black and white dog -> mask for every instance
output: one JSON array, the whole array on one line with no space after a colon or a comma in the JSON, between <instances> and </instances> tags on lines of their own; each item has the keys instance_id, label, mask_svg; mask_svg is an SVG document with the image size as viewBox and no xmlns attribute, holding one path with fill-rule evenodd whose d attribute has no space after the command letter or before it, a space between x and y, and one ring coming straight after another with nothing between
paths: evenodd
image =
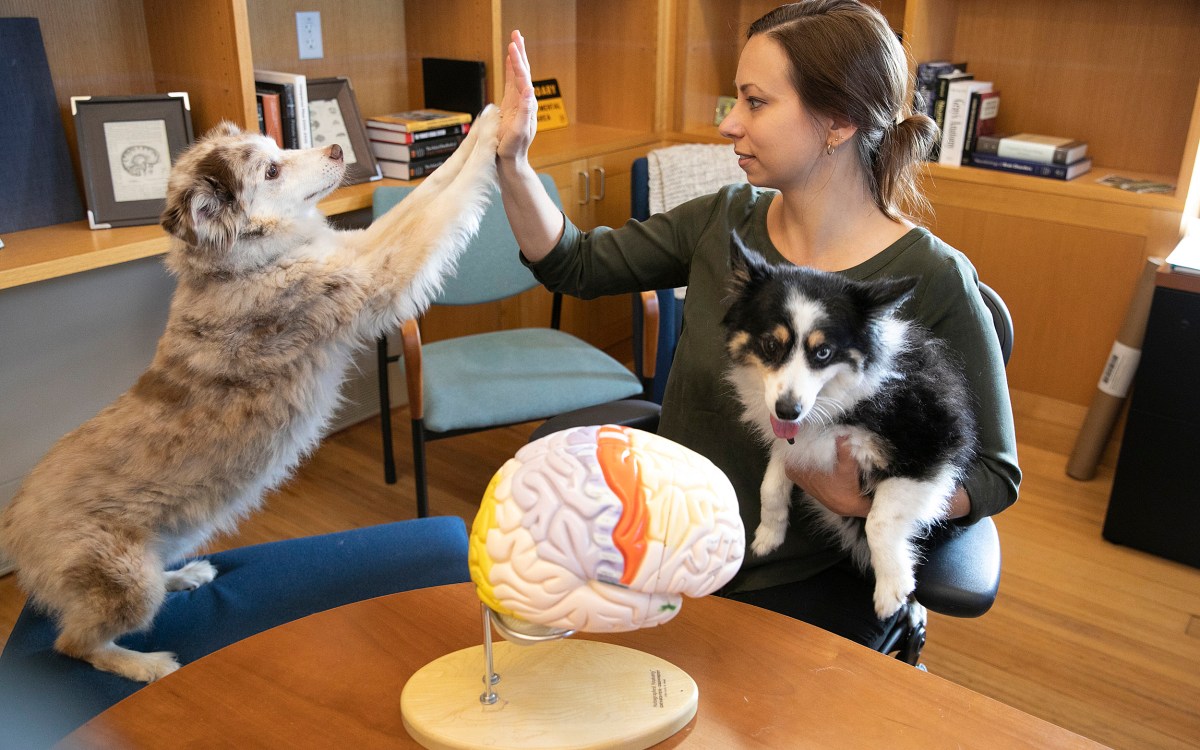
<instances>
[{"instance_id":1,"label":"black and white dog","mask_svg":"<svg viewBox=\"0 0 1200 750\"><path fill-rule=\"evenodd\" d=\"M770 448L770 460L761 488L761 519L751 550L763 556L782 544L788 523L788 507L793 485L785 474L785 466L794 464L831 472L837 461L837 439L844 436L859 466L864 495L873 498L867 519L839 516L808 496L803 496L814 518L840 541L860 567L875 570L875 612L883 619L897 612L915 588L916 541L945 516L949 500L975 453L977 441L973 402L965 379L941 343L920 326L897 317L897 310L916 287L913 277L858 282L836 274L795 266L771 265L734 237L731 243L731 306L724 318L730 362L727 378L735 386L746 419Z\"/></svg>"}]
</instances>

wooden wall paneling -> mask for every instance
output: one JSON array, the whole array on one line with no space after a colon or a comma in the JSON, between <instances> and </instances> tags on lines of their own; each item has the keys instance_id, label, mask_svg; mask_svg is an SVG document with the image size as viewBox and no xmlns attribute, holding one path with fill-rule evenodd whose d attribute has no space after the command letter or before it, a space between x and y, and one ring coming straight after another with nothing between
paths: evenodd
<instances>
[{"instance_id":1,"label":"wooden wall paneling","mask_svg":"<svg viewBox=\"0 0 1200 750\"><path fill-rule=\"evenodd\" d=\"M998 214L982 209L935 204L936 223L930 228L947 242L964 252L977 267L981 278L1001 294L1013 314L1016 344L1007 374L1011 387L1082 405L1090 403L1104 363L1128 307L1146 255L1144 237L1038 219Z\"/></svg>"},{"instance_id":2,"label":"wooden wall paneling","mask_svg":"<svg viewBox=\"0 0 1200 750\"><path fill-rule=\"evenodd\" d=\"M741 47L739 32L739 5L718 0L686 0L681 6L679 24L683 30L680 35L676 55L679 79L676 86L676 94L680 100L676 110L680 115L674 126L677 130L712 135L717 132L712 124L717 95L734 95L733 83L736 72L736 60Z\"/></svg>"},{"instance_id":3,"label":"wooden wall paneling","mask_svg":"<svg viewBox=\"0 0 1200 750\"><path fill-rule=\"evenodd\" d=\"M360 0L351 4L331 0L247 0L253 55L253 68L300 73L312 78L339 76L348 77L353 85L361 114L365 117L404 109L410 106L409 68L405 43L406 33L405 4L383 0ZM299 60L295 13L302 11L321 12L323 59Z\"/></svg>"},{"instance_id":4,"label":"wooden wall paneling","mask_svg":"<svg viewBox=\"0 0 1200 750\"><path fill-rule=\"evenodd\" d=\"M506 44L512 29L519 29L525 38L534 81L553 77L558 80L569 122L579 123L579 102L590 95L588 91L581 91L578 84L576 47L578 40L576 3L571 1L547 2L536 0L502 0L502 41ZM611 93L613 89L611 82L603 89ZM498 75L501 82L504 75L502 69ZM619 95L623 96L627 93L620 90Z\"/></svg>"},{"instance_id":5,"label":"wooden wall paneling","mask_svg":"<svg viewBox=\"0 0 1200 750\"><path fill-rule=\"evenodd\" d=\"M579 121L613 127L650 132L655 128L658 39L659 29L656 3L643 0L580 0L577 5L577 85L579 89L576 110ZM636 19L635 23L615 23L613 18Z\"/></svg>"},{"instance_id":6,"label":"wooden wall paneling","mask_svg":"<svg viewBox=\"0 0 1200 750\"><path fill-rule=\"evenodd\" d=\"M146 0L144 5L156 92L183 91L188 92L195 134L199 136L222 120L228 119L246 128L257 129L257 108L255 104L250 32L244 0L228 0L218 3L195 0Z\"/></svg>"},{"instance_id":7,"label":"wooden wall paneling","mask_svg":"<svg viewBox=\"0 0 1200 750\"><path fill-rule=\"evenodd\" d=\"M496 67L496 50L500 45L496 23L495 3L490 0L443 0L432 2L418 0L404 4L406 23L408 87L408 107L421 107L424 102L424 92L421 70L421 57L437 57L483 61L487 64L493 92L503 77L503 67Z\"/></svg>"}]
</instances>

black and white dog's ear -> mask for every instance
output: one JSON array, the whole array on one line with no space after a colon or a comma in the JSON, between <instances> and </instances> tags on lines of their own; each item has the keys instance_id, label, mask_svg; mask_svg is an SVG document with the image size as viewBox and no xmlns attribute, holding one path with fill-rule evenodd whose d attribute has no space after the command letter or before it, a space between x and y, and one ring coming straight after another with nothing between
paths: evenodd
<instances>
[{"instance_id":1,"label":"black and white dog's ear","mask_svg":"<svg viewBox=\"0 0 1200 750\"><path fill-rule=\"evenodd\" d=\"M897 310L913 293L918 283L917 277L907 276L901 277L885 278L861 284L861 299L863 304L873 315L882 316L894 314Z\"/></svg>"},{"instance_id":2,"label":"black and white dog's ear","mask_svg":"<svg viewBox=\"0 0 1200 750\"><path fill-rule=\"evenodd\" d=\"M729 292L735 296L740 294L753 282L763 280L770 274L770 267L766 260L757 252L747 247L736 233L731 232L730 239L730 265L731 273L729 281Z\"/></svg>"}]
</instances>

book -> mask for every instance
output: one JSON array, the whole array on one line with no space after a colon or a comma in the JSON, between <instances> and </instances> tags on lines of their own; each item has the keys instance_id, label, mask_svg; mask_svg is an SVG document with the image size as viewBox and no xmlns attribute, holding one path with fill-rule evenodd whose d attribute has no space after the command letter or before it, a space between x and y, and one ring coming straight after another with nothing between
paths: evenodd
<instances>
[{"instance_id":1,"label":"book","mask_svg":"<svg viewBox=\"0 0 1200 750\"><path fill-rule=\"evenodd\" d=\"M310 118L307 94L307 77L303 75L277 71L263 70L254 70L254 76L257 87L261 83L265 83L282 85L289 88L293 103L291 114L294 124L296 145L288 148L312 148L312 142Z\"/></svg>"},{"instance_id":2,"label":"book","mask_svg":"<svg viewBox=\"0 0 1200 750\"><path fill-rule=\"evenodd\" d=\"M1016 159L1052 164L1069 165L1087 156L1087 143L1073 139L1024 133L1017 134L995 134L977 139L976 151Z\"/></svg>"},{"instance_id":3,"label":"book","mask_svg":"<svg viewBox=\"0 0 1200 750\"><path fill-rule=\"evenodd\" d=\"M410 180L419 178L427 175L450 158L450 154L444 154L433 157L406 162L384 159L378 159L378 164L385 177L402 180Z\"/></svg>"},{"instance_id":4,"label":"book","mask_svg":"<svg viewBox=\"0 0 1200 750\"><path fill-rule=\"evenodd\" d=\"M431 130L463 124L470 124L473 115L467 113L429 108L425 108L372 116L366 119L369 125L390 125L392 129L402 132L415 132Z\"/></svg>"},{"instance_id":5,"label":"book","mask_svg":"<svg viewBox=\"0 0 1200 750\"><path fill-rule=\"evenodd\" d=\"M1200 274L1200 233L1188 232L1175 248L1166 257L1165 261L1173 271L1191 274Z\"/></svg>"},{"instance_id":6,"label":"book","mask_svg":"<svg viewBox=\"0 0 1200 750\"><path fill-rule=\"evenodd\" d=\"M284 147L280 98L278 93L263 91L257 91L256 96L262 111L262 117L261 130L263 134L272 138L280 148Z\"/></svg>"},{"instance_id":7,"label":"book","mask_svg":"<svg viewBox=\"0 0 1200 750\"><path fill-rule=\"evenodd\" d=\"M966 63L954 63L942 60L918 63L916 71L914 94L914 111L922 113L932 117L934 104L937 93L937 79L940 75L951 72L956 69L966 70Z\"/></svg>"},{"instance_id":8,"label":"book","mask_svg":"<svg viewBox=\"0 0 1200 750\"><path fill-rule=\"evenodd\" d=\"M941 135L944 131L946 106L950 83L956 80L973 80L974 75L961 69L956 68L948 73L942 74L937 77L933 106L933 112L931 116L938 128L938 138L928 158L933 161L938 161L940 154L940 141Z\"/></svg>"},{"instance_id":9,"label":"book","mask_svg":"<svg viewBox=\"0 0 1200 750\"><path fill-rule=\"evenodd\" d=\"M470 113L473 117L479 114L487 102L486 77L486 64L482 61L427 57L422 59L422 72L424 91L424 106L428 108Z\"/></svg>"},{"instance_id":10,"label":"book","mask_svg":"<svg viewBox=\"0 0 1200 750\"><path fill-rule=\"evenodd\" d=\"M963 163L969 163L969 154L974 152L977 138L981 135L990 135L996 132L996 122L999 110L1000 98L1000 93L994 89L987 91L972 92L968 112L966 129L963 147L964 151Z\"/></svg>"},{"instance_id":11,"label":"book","mask_svg":"<svg viewBox=\"0 0 1200 750\"><path fill-rule=\"evenodd\" d=\"M81 220L85 214L38 19L37 18L0 18L0 67L4 71L0 78L0 140L8 146L6 156L0 163L0 232L12 232Z\"/></svg>"},{"instance_id":12,"label":"book","mask_svg":"<svg viewBox=\"0 0 1200 750\"><path fill-rule=\"evenodd\" d=\"M463 124L423 131L407 132L397 130L389 123L375 123L368 119L365 123L369 139L389 143L408 144L455 135L465 135L469 130L470 124Z\"/></svg>"},{"instance_id":13,"label":"book","mask_svg":"<svg viewBox=\"0 0 1200 750\"><path fill-rule=\"evenodd\" d=\"M399 144L373 140L369 141L372 151L377 158L405 162L409 162L453 152L462 141L464 137L459 134L446 137L419 141L412 144Z\"/></svg>"},{"instance_id":14,"label":"book","mask_svg":"<svg viewBox=\"0 0 1200 750\"><path fill-rule=\"evenodd\" d=\"M1085 157L1069 165L1049 164L1042 162L1016 159L983 153L977 151L971 154L970 161L971 165L983 168L1062 180L1071 180L1091 170L1092 163L1091 159Z\"/></svg>"},{"instance_id":15,"label":"book","mask_svg":"<svg viewBox=\"0 0 1200 750\"><path fill-rule=\"evenodd\" d=\"M939 150L939 164L958 166L963 163L964 144L966 136L966 127L971 94L977 92L992 90L992 83L988 81L979 81L967 78L959 78L948 83L944 123Z\"/></svg>"},{"instance_id":16,"label":"book","mask_svg":"<svg viewBox=\"0 0 1200 750\"><path fill-rule=\"evenodd\" d=\"M280 107L280 121L282 140L282 147L286 149L294 149L299 148L297 127L295 117L295 102L294 91L292 85L256 81L256 92L273 93L277 94Z\"/></svg>"}]
</instances>

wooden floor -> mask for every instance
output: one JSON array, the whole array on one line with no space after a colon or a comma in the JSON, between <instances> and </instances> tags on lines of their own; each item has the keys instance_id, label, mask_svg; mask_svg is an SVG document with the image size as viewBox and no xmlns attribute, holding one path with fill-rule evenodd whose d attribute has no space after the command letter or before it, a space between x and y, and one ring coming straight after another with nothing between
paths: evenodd
<instances>
[{"instance_id":1,"label":"wooden floor","mask_svg":"<svg viewBox=\"0 0 1200 750\"><path fill-rule=\"evenodd\" d=\"M976 621L933 616L924 661L931 672L1116 748L1200 748L1200 571L1107 543L1099 536L1111 481L1111 457L1095 481L1081 482L1065 477L1064 466L1084 411L1079 407L1014 393L1024 483L1019 503L997 518L1003 549L1003 575L998 602L988 614ZM394 486L384 485L378 455L378 420L370 420L332 435L284 489L270 497L265 510L247 521L236 536L223 539L213 549L332 531L410 517L414 514L406 416L397 409L397 451L402 479ZM533 426L522 426L430 444L431 512L473 518L477 502L493 472L523 443ZM0 580L0 639L6 639L23 601L12 575Z\"/></svg>"}]
</instances>

